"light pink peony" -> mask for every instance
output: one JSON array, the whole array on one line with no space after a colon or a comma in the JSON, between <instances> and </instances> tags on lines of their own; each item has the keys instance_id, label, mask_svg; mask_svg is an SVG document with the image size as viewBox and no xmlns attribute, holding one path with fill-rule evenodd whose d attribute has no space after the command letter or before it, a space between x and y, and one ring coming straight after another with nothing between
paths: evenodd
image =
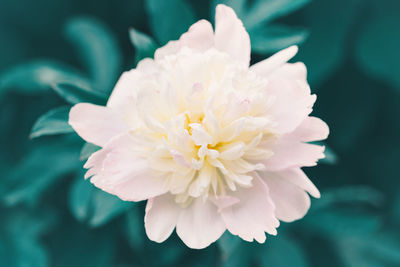
<instances>
[{"instance_id":1,"label":"light pink peony","mask_svg":"<svg viewBox=\"0 0 400 267\"><path fill-rule=\"evenodd\" d=\"M103 148L91 156L84 167L89 169L86 175L95 186L126 201L147 201L145 224L146 233L151 240L162 242L170 236L174 229L186 245L192 248L203 248L215 241L227 230L247 241L255 240L261 243L266 240L265 232L276 236L279 220L288 222L302 218L310 207L310 199L308 193L315 197L320 197L319 191L301 170L302 166L314 166L318 160L324 157L324 147L306 143L327 138L329 129L322 120L309 116L317 96L311 94L306 78L306 66L302 63L286 63L297 53L297 46L290 47L261 62L249 67L251 49L249 35L231 8L219 4L216 9L215 33L209 21L201 20L193 25L179 40L170 42L155 52L155 59L144 59L133 69L122 75L105 107L86 103L77 104L71 109L69 123L82 138Z\"/></svg>"}]
</instances>

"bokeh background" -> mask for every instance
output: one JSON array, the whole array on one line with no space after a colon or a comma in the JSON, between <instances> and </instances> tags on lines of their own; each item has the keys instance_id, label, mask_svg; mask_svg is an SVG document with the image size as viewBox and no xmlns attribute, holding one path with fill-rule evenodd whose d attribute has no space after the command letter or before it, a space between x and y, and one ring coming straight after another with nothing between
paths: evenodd
<instances>
[{"instance_id":1,"label":"bokeh background","mask_svg":"<svg viewBox=\"0 0 400 267\"><path fill-rule=\"evenodd\" d=\"M200 266L260 266L276 267L310 266L347 266L351 267L400 266L400 161L400 0L227 0L223 1L167 0L0 0L0 267L36 267L59 266L71 267ZM123 70L132 69L140 58L151 55L155 48L180 35L194 22L201 18L212 19L216 2L224 2L234 8L250 33L252 44L252 62L256 62L289 45L298 44L301 50L295 59L307 63L312 90L319 96L313 113L327 122L331 130L327 144L327 157L316 167L305 170L322 193L322 198L312 200L312 208L303 220L289 224L282 223L277 237L268 237L266 244L248 243L228 234L205 250L189 250L174 234L163 244L152 243L145 235L143 225L144 203L124 202L95 188L82 177L83 160L97 147L85 144L66 124L67 113L72 103L84 101L102 102Z\"/></svg>"}]
</instances>

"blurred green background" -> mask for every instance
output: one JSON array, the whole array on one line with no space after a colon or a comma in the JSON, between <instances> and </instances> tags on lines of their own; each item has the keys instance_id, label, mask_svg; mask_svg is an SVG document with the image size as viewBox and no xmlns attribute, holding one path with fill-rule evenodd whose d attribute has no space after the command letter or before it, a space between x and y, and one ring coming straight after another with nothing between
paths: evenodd
<instances>
[{"instance_id":1,"label":"blurred green background","mask_svg":"<svg viewBox=\"0 0 400 267\"><path fill-rule=\"evenodd\" d=\"M270 267L315 266L400 266L400 177L398 169L400 153L400 0L233 0L217 1L153 0L0 0L0 267L30 267L63 266L67 267L204 266L266 266ZM79 139L65 122L70 105L81 101L104 102L121 72L134 67L138 60L153 53L155 48L180 35L194 22L201 18L212 19L216 2L223 2L233 7L249 31L253 47L252 62L256 62L289 45L298 44L301 50L295 59L306 62L312 90L318 95L314 114L327 122L331 130L326 158L318 166L305 170L322 193L322 199L312 200L312 208L303 220L289 224L282 223L277 237L268 237L266 244L248 243L227 234L209 248L202 250L189 250L174 234L163 244L152 243L145 235L143 223L144 203L127 203L102 192L83 179L82 161L96 149Z\"/></svg>"}]
</instances>

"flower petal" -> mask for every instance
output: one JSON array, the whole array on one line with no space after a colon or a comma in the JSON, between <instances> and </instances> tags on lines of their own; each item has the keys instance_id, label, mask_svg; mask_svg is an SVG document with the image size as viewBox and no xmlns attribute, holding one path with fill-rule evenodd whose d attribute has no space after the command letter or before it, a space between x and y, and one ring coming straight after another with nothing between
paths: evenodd
<instances>
[{"instance_id":1,"label":"flower petal","mask_svg":"<svg viewBox=\"0 0 400 267\"><path fill-rule=\"evenodd\" d=\"M181 48L181 44L180 41L169 41L167 44L162 47L158 48L155 52L154 57L155 60L160 60L167 56L172 54L176 54L180 49Z\"/></svg>"},{"instance_id":2,"label":"flower petal","mask_svg":"<svg viewBox=\"0 0 400 267\"><path fill-rule=\"evenodd\" d=\"M149 199L146 206L146 212L144 220L145 222L145 228L147 236L152 240L156 242L163 242L170 236L174 229L176 225L181 209L174 201L174 197L170 194L166 194Z\"/></svg>"},{"instance_id":3,"label":"flower petal","mask_svg":"<svg viewBox=\"0 0 400 267\"><path fill-rule=\"evenodd\" d=\"M251 49L249 36L242 23L237 17L233 9L224 5L220 4L216 7L215 24L215 46L218 50L223 51L229 54L233 57L243 62L248 66L250 62L250 55Z\"/></svg>"},{"instance_id":4,"label":"flower petal","mask_svg":"<svg viewBox=\"0 0 400 267\"><path fill-rule=\"evenodd\" d=\"M86 141L103 147L110 139L128 130L128 128L119 114L110 108L87 103L79 103L72 107L69 114L69 123L76 132Z\"/></svg>"},{"instance_id":5,"label":"flower petal","mask_svg":"<svg viewBox=\"0 0 400 267\"><path fill-rule=\"evenodd\" d=\"M295 138L298 140L305 142L310 142L314 141L323 140L327 138L329 134L329 128L325 122L318 118L310 116L305 119L291 134L292 136L296 136Z\"/></svg>"},{"instance_id":6,"label":"flower petal","mask_svg":"<svg viewBox=\"0 0 400 267\"><path fill-rule=\"evenodd\" d=\"M136 102L135 99L135 93L134 89L138 79L140 75L136 69L132 69L132 70L124 72L119 79L116 84L111 94L107 103L107 107L109 107L117 111L123 111L127 106L131 105Z\"/></svg>"},{"instance_id":7,"label":"flower petal","mask_svg":"<svg viewBox=\"0 0 400 267\"><path fill-rule=\"evenodd\" d=\"M312 144L304 143L286 136L277 141L272 150L274 154L264 162L266 170L275 171L282 170L295 167L314 166L316 165L318 160L325 157L324 153L324 146L321 146Z\"/></svg>"},{"instance_id":8,"label":"flower petal","mask_svg":"<svg viewBox=\"0 0 400 267\"><path fill-rule=\"evenodd\" d=\"M203 201L203 198L195 198L188 207L182 209L182 210L177 223L176 230L178 235L187 246L191 248L198 249L205 248L215 241L223 234L226 229L225 225L221 218L220 214L218 213L217 208L211 201L207 200Z\"/></svg>"},{"instance_id":9,"label":"flower petal","mask_svg":"<svg viewBox=\"0 0 400 267\"><path fill-rule=\"evenodd\" d=\"M126 201L140 201L163 194L168 190L165 177L156 175L148 165L148 161L140 155L143 151L140 151L140 143L136 142L127 134L123 134L114 138L102 149L96 152L90 157L85 165L86 168L90 167L92 168L88 173L93 176L90 181L97 187Z\"/></svg>"},{"instance_id":10,"label":"flower petal","mask_svg":"<svg viewBox=\"0 0 400 267\"><path fill-rule=\"evenodd\" d=\"M277 124L276 131L281 134L290 132L300 125L303 121L312 111L313 105L316 99L316 95L311 95L310 89L307 83L297 80L286 80L277 79L269 81L267 89L267 93L271 95L275 96L275 100L271 105L268 111L273 121Z\"/></svg>"},{"instance_id":11,"label":"flower petal","mask_svg":"<svg viewBox=\"0 0 400 267\"><path fill-rule=\"evenodd\" d=\"M228 229L232 234L237 235L243 239L250 242L254 239L261 243L263 243L266 239L265 232L275 235L277 233L276 229L279 225L279 221L275 217L274 212L275 208L270 196L270 191L266 185L257 174L254 174L253 185L251 188L241 188L230 195L241 200L239 202L222 209L221 212L222 217Z\"/></svg>"},{"instance_id":12,"label":"flower petal","mask_svg":"<svg viewBox=\"0 0 400 267\"><path fill-rule=\"evenodd\" d=\"M269 79L289 79L306 81L307 79L307 69L304 63L302 62L298 62L294 63L286 63L277 69L269 73L268 78Z\"/></svg>"},{"instance_id":13,"label":"flower petal","mask_svg":"<svg viewBox=\"0 0 400 267\"><path fill-rule=\"evenodd\" d=\"M291 46L287 48L276 53L270 57L266 59L251 66L250 69L259 75L262 76L266 77L267 76L272 72L276 70L287 62L296 55L298 51L298 47L296 46Z\"/></svg>"},{"instance_id":14,"label":"flower petal","mask_svg":"<svg viewBox=\"0 0 400 267\"><path fill-rule=\"evenodd\" d=\"M200 51L205 51L210 48L214 46L214 34L212 26L208 21L204 20L200 20L194 24L189 28L188 32L184 33L180 38L181 45Z\"/></svg>"},{"instance_id":15,"label":"flower petal","mask_svg":"<svg viewBox=\"0 0 400 267\"><path fill-rule=\"evenodd\" d=\"M293 169L282 170L284 171L279 171L279 174L282 178L306 191L311 195L316 198L320 198L320 196L321 196L319 191L316 187L310 180L304 172L299 168L291 168Z\"/></svg>"},{"instance_id":16,"label":"flower petal","mask_svg":"<svg viewBox=\"0 0 400 267\"><path fill-rule=\"evenodd\" d=\"M278 219L286 222L290 222L302 218L307 212L310 206L310 199L308 195L304 190L297 186L291 183L286 179L279 174L281 173L265 173L260 174L267 185L270 189L270 195L274 203L276 208L275 213Z\"/></svg>"}]
</instances>

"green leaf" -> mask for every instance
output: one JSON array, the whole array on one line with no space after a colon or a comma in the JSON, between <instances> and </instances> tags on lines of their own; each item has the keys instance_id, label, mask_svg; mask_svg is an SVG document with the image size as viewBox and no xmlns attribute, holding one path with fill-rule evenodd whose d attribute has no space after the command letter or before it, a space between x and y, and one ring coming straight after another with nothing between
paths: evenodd
<instances>
[{"instance_id":1,"label":"green leaf","mask_svg":"<svg viewBox=\"0 0 400 267\"><path fill-rule=\"evenodd\" d=\"M152 58L157 47L157 46L153 39L145 34L138 31L132 28L129 32L130 39L136 50L135 61L136 64L141 60L145 58Z\"/></svg>"},{"instance_id":2,"label":"green leaf","mask_svg":"<svg viewBox=\"0 0 400 267\"><path fill-rule=\"evenodd\" d=\"M116 38L108 27L101 22L93 18L85 17L70 19L65 26L65 32L66 38L72 42L77 48L79 55L83 59L83 63L89 72L93 82L93 88L101 92L109 93L112 89L121 71L122 55L118 44Z\"/></svg>"},{"instance_id":3,"label":"green leaf","mask_svg":"<svg viewBox=\"0 0 400 267\"><path fill-rule=\"evenodd\" d=\"M0 75L0 94L9 89L16 89L18 92L26 94L33 94L42 92L48 90L52 84L60 82L78 82L87 86L89 83L87 79L82 76L79 72L70 67L55 61L42 60L35 61L15 66Z\"/></svg>"},{"instance_id":4,"label":"green leaf","mask_svg":"<svg viewBox=\"0 0 400 267\"><path fill-rule=\"evenodd\" d=\"M85 180L83 177L79 176L71 187L69 195L69 206L73 214L78 221L87 221L88 224L93 227L99 227L109 222L109 221L125 212L135 204L132 202L123 201L117 197L103 191L93 186L89 180Z\"/></svg>"},{"instance_id":5,"label":"green leaf","mask_svg":"<svg viewBox=\"0 0 400 267\"><path fill-rule=\"evenodd\" d=\"M375 207L380 207L384 202L384 195L377 190L368 186L359 185L355 186L344 186L323 191L321 194L321 199L317 200L312 206L311 211L317 211L321 209L329 208L339 204L344 204L348 205L349 203L356 204L362 204L369 205Z\"/></svg>"},{"instance_id":6,"label":"green leaf","mask_svg":"<svg viewBox=\"0 0 400 267\"><path fill-rule=\"evenodd\" d=\"M307 30L301 29L297 29L293 27L286 27L288 26L274 24L267 27L261 27L253 28L250 32L252 44L252 48L253 52L262 54L271 53L275 52L283 48L288 47L292 45L299 45L303 43L307 38L309 34Z\"/></svg>"},{"instance_id":7,"label":"green leaf","mask_svg":"<svg viewBox=\"0 0 400 267\"><path fill-rule=\"evenodd\" d=\"M0 234L2 238L0 240L0 262L5 266L14 266L18 267L31 266L45 267L49 266L49 256L41 240L42 236L50 228L54 221L54 217L48 213L37 212L33 213L28 210L9 210L3 214L1 223L0 224Z\"/></svg>"},{"instance_id":8,"label":"green leaf","mask_svg":"<svg viewBox=\"0 0 400 267\"><path fill-rule=\"evenodd\" d=\"M337 239L337 251L347 267L356 267L361 266L370 267L393 266L400 266L400 246L399 237L397 232L385 232L383 233L376 233L354 237L345 236Z\"/></svg>"},{"instance_id":9,"label":"green leaf","mask_svg":"<svg viewBox=\"0 0 400 267\"><path fill-rule=\"evenodd\" d=\"M120 215L129 209L135 204L132 202L124 201L117 197L101 190L95 190L92 200L93 209L93 213L91 219L90 217L89 223L91 226L96 227L103 225L112 219Z\"/></svg>"},{"instance_id":10,"label":"green leaf","mask_svg":"<svg viewBox=\"0 0 400 267\"><path fill-rule=\"evenodd\" d=\"M254 3L246 13L246 15L244 18L244 24L249 28L258 27L256 26L273 20L291 13L301 8L310 2L310 0L259 0Z\"/></svg>"},{"instance_id":11,"label":"green leaf","mask_svg":"<svg viewBox=\"0 0 400 267\"><path fill-rule=\"evenodd\" d=\"M362 1L358 0L341 1L321 0L313 1L304 9L306 21L306 26L311 34L307 40L302 46L296 58L306 64L308 71L308 79L314 88L332 75L338 69L344 58L345 49L349 47L346 41L347 34L351 28L350 26L357 17L356 15ZM337 17L340 13L340 19Z\"/></svg>"},{"instance_id":12,"label":"green leaf","mask_svg":"<svg viewBox=\"0 0 400 267\"><path fill-rule=\"evenodd\" d=\"M296 243L292 240L284 237L283 235L280 235L276 237L271 237L263 247L262 253L259 253L261 264L261 266L266 267L274 266L285 267L290 267L294 266L299 267L304 267L309 266L306 257L302 248Z\"/></svg>"},{"instance_id":13,"label":"green leaf","mask_svg":"<svg viewBox=\"0 0 400 267\"><path fill-rule=\"evenodd\" d=\"M358 61L358 65L369 75L373 76L385 82L394 84L400 91L400 71L399 67L400 57L400 38L399 34L393 34L399 31L400 19L398 16L383 16L376 19L372 19L366 24L357 41L356 57Z\"/></svg>"},{"instance_id":14,"label":"green leaf","mask_svg":"<svg viewBox=\"0 0 400 267\"><path fill-rule=\"evenodd\" d=\"M140 210L138 205L133 205L131 209L126 213L126 218L125 225L126 229L127 239L132 248L137 251L142 251L147 237L146 238L144 230L143 217L144 215Z\"/></svg>"},{"instance_id":15,"label":"green leaf","mask_svg":"<svg viewBox=\"0 0 400 267\"><path fill-rule=\"evenodd\" d=\"M320 162L323 163L327 164L332 165L336 164L338 161L338 157L334 151L328 146L325 145L325 149L324 154L325 154L325 158L321 159Z\"/></svg>"},{"instance_id":16,"label":"green leaf","mask_svg":"<svg viewBox=\"0 0 400 267\"><path fill-rule=\"evenodd\" d=\"M80 160L83 161L89 158L91 154L92 154L100 149L100 147L90 143L85 143L82 148L81 151L80 156Z\"/></svg>"},{"instance_id":17,"label":"green leaf","mask_svg":"<svg viewBox=\"0 0 400 267\"><path fill-rule=\"evenodd\" d=\"M73 83L57 83L52 86L52 89L69 103L72 104L76 104L82 102L87 102L100 105L105 105L108 97L104 94L93 90L89 87L84 86L83 84Z\"/></svg>"},{"instance_id":18,"label":"green leaf","mask_svg":"<svg viewBox=\"0 0 400 267\"><path fill-rule=\"evenodd\" d=\"M227 258L231 256L240 246L241 242L242 242L240 238L231 234L227 231L217 240L218 247L221 249L223 258Z\"/></svg>"},{"instance_id":19,"label":"green leaf","mask_svg":"<svg viewBox=\"0 0 400 267\"><path fill-rule=\"evenodd\" d=\"M340 236L365 235L363 234L375 232L382 226L382 218L375 213L363 211L353 207L351 209L339 208L331 208L311 214L304 219L304 222L315 231L323 232L327 236L333 237Z\"/></svg>"},{"instance_id":20,"label":"green leaf","mask_svg":"<svg viewBox=\"0 0 400 267\"><path fill-rule=\"evenodd\" d=\"M88 181L83 178L83 175L79 175L75 180L70 189L69 194L68 202L70 210L78 221L84 221L88 219L90 215L90 210L91 200L95 187Z\"/></svg>"},{"instance_id":21,"label":"green leaf","mask_svg":"<svg viewBox=\"0 0 400 267\"><path fill-rule=\"evenodd\" d=\"M186 32L191 25L195 22L195 16L193 11L187 0L165 0L161 1L157 0L146 0L146 6L148 13L150 17L150 24L153 34L157 39L159 44L164 45L169 41L178 39L182 33ZM179 11L179 15L177 15L176 11Z\"/></svg>"},{"instance_id":22,"label":"green leaf","mask_svg":"<svg viewBox=\"0 0 400 267\"><path fill-rule=\"evenodd\" d=\"M56 182L63 178L66 174L71 173L78 169L80 163L78 159L78 143L75 139L69 138L63 138L61 139L53 140L39 146L34 149L23 158L16 166L12 167L4 181L6 185L5 194L1 196L1 200L8 206L13 206L20 203L24 203L32 205L36 204L43 192Z\"/></svg>"},{"instance_id":23,"label":"green leaf","mask_svg":"<svg viewBox=\"0 0 400 267\"><path fill-rule=\"evenodd\" d=\"M64 134L73 132L72 127L68 123L68 118L69 114L70 106L64 106L57 108L53 109L48 112L40 117L35 123L31 131L30 138L34 138L45 135Z\"/></svg>"}]
</instances>

